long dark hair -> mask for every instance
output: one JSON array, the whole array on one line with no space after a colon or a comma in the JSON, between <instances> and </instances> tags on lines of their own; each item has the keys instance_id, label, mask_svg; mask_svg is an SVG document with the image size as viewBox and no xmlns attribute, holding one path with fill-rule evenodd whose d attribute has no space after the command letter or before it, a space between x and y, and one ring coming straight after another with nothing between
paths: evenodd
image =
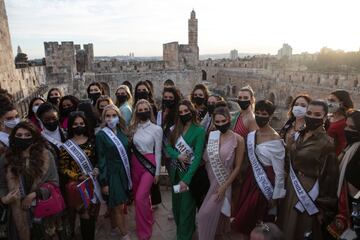
<instances>
[{"instance_id":1,"label":"long dark hair","mask_svg":"<svg viewBox=\"0 0 360 240\"><path fill-rule=\"evenodd\" d=\"M295 117L293 113L292 114L292 110L296 102L299 98L304 98L305 100L308 104L312 101L311 97L307 94L300 94L296 96L293 100L290 105L289 110L287 116L288 114L288 119L292 120L292 122L295 121Z\"/></svg>"},{"instance_id":2,"label":"long dark hair","mask_svg":"<svg viewBox=\"0 0 360 240\"><path fill-rule=\"evenodd\" d=\"M30 101L28 111L27 118L30 118L35 117L35 114L32 109L33 105L36 100L42 100L44 104L46 102L44 98L40 96L36 96L38 97L35 97Z\"/></svg>"},{"instance_id":3,"label":"long dark hair","mask_svg":"<svg viewBox=\"0 0 360 240\"><path fill-rule=\"evenodd\" d=\"M206 104L207 101L210 94L209 95L209 91L207 87L203 84L196 84L194 88L191 93L190 99L193 104L194 102L194 92L199 89L203 91L205 100L204 104Z\"/></svg>"},{"instance_id":4,"label":"long dark hair","mask_svg":"<svg viewBox=\"0 0 360 240\"><path fill-rule=\"evenodd\" d=\"M76 112L72 112L69 116L68 123L68 128L67 132L68 136L69 139L74 137L74 135L75 135L72 127L75 121L78 117L82 118L85 124L85 126L87 130L84 134L85 136L89 138L93 137L94 133L94 128L91 126L90 126L88 121L86 117L84 112L80 111L74 111Z\"/></svg>"},{"instance_id":5,"label":"long dark hair","mask_svg":"<svg viewBox=\"0 0 360 240\"><path fill-rule=\"evenodd\" d=\"M93 82L89 84L87 88L87 92L89 95L90 91L90 87L93 86L97 86L100 90L102 96L103 94L104 96L105 92L104 88L102 84L98 82Z\"/></svg>"},{"instance_id":6,"label":"long dark hair","mask_svg":"<svg viewBox=\"0 0 360 240\"><path fill-rule=\"evenodd\" d=\"M181 105L183 105L187 107L192 115L192 123L198 124L197 116L197 112L194 106L191 102L191 101L185 99L181 101L180 102L176 110L175 121L174 129L170 136L170 142L172 146L175 146L175 144L177 140L182 133L184 129L184 125L182 123L180 119L179 113L179 109Z\"/></svg>"},{"instance_id":7,"label":"long dark hair","mask_svg":"<svg viewBox=\"0 0 360 240\"><path fill-rule=\"evenodd\" d=\"M83 102L79 103L77 111L83 111L89 124L90 129L94 129L97 127L98 123L98 117L91 103L89 102Z\"/></svg>"},{"instance_id":8,"label":"long dark hair","mask_svg":"<svg viewBox=\"0 0 360 240\"><path fill-rule=\"evenodd\" d=\"M348 92L344 90L336 90L332 92L331 93L331 94L337 97L342 104L341 105L339 111L343 116L346 116L347 112L348 111L354 107L354 105L350 95L349 92Z\"/></svg>"},{"instance_id":9,"label":"long dark hair","mask_svg":"<svg viewBox=\"0 0 360 240\"><path fill-rule=\"evenodd\" d=\"M347 118L351 118L353 121L355 126L355 130L359 132L360 132L360 111L358 110L350 110L347 115Z\"/></svg>"},{"instance_id":10,"label":"long dark hair","mask_svg":"<svg viewBox=\"0 0 360 240\"><path fill-rule=\"evenodd\" d=\"M148 82L144 81L139 81L136 85L134 91L134 97L133 108L135 108L135 106L138 100L139 100L139 96L138 95L137 90L140 85L144 85L147 89L149 93L149 96L147 100L151 103L152 106L155 106L155 103L152 89Z\"/></svg>"},{"instance_id":11,"label":"long dark hair","mask_svg":"<svg viewBox=\"0 0 360 240\"><path fill-rule=\"evenodd\" d=\"M173 94L174 98L174 106L170 109L163 122L163 126L164 126L167 128L172 126L175 122L175 118L179 102L181 101L182 97L180 92L177 88L173 87L167 87L163 89L162 97L167 92ZM163 107L162 105L162 108L164 111Z\"/></svg>"},{"instance_id":12,"label":"long dark hair","mask_svg":"<svg viewBox=\"0 0 360 240\"><path fill-rule=\"evenodd\" d=\"M23 151L15 146L14 143L15 135L18 129L22 128L27 130L31 133L33 141L32 145L30 147L30 151L29 166L28 170L34 178L41 177L43 174L42 167L44 163L47 158L47 156L44 151L47 149L48 145L47 141L42 137L40 133L34 125L28 122L21 122L15 126L15 127L12 131L9 137L9 147L5 154L6 164L6 168L10 167L11 172L16 176L18 176L22 173L24 166L24 162L25 160L22 155Z\"/></svg>"}]
</instances>

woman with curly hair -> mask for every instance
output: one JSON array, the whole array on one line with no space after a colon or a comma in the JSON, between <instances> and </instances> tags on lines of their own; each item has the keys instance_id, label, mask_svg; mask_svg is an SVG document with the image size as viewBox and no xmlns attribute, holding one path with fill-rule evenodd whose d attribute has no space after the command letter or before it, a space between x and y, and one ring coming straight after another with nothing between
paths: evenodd
<instances>
[{"instance_id":1,"label":"woman with curly hair","mask_svg":"<svg viewBox=\"0 0 360 240\"><path fill-rule=\"evenodd\" d=\"M44 187L44 183L49 183L57 189L59 185L59 179L55 162L53 156L47 147L48 145L46 141L32 123L22 122L15 126L9 137L9 146L2 161L5 161L5 174L7 185L7 190L10 192L19 191L18 195L12 199L8 204L11 210L12 220L17 230L19 239L56 239L57 234L56 230L60 231L59 221L60 217L59 214L40 219L34 219L33 211L35 210L37 201L48 199L52 194L50 188Z\"/></svg>"},{"instance_id":2,"label":"woman with curly hair","mask_svg":"<svg viewBox=\"0 0 360 240\"><path fill-rule=\"evenodd\" d=\"M209 95L209 91L207 87L203 84L196 84L191 94L190 99L194 106L197 111L197 116L199 121L202 121L205 116L207 112L207 103Z\"/></svg>"}]
</instances>

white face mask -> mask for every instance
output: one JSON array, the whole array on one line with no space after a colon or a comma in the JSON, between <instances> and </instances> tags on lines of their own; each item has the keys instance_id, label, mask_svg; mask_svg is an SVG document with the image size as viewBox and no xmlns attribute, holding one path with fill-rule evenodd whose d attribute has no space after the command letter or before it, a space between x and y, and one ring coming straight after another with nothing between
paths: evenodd
<instances>
[{"instance_id":1,"label":"white face mask","mask_svg":"<svg viewBox=\"0 0 360 240\"><path fill-rule=\"evenodd\" d=\"M116 117L112 118L108 123L107 121L107 126L112 129L116 127L116 126L119 122L119 117Z\"/></svg>"},{"instance_id":2,"label":"white face mask","mask_svg":"<svg viewBox=\"0 0 360 240\"><path fill-rule=\"evenodd\" d=\"M294 106L292 110L293 115L297 118L300 118L305 116L306 114L306 108L301 106Z\"/></svg>"},{"instance_id":3,"label":"white face mask","mask_svg":"<svg viewBox=\"0 0 360 240\"><path fill-rule=\"evenodd\" d=\"M19 122L20 124L20 118L16 118L12 120L4 120L4 125L8 128L13 129Z\"/></svg>"},{"instance_id":4,"label":"white face mask","mask_svg":"<svg viewBox=\"0 0 360 240\"><path fill-rule=\"evenodd\" d=\"M40 106L40 105L36 106L33 106L32 109L33 113L36 114Z\"/></svg>"},{"instance_id":5,"label":"white face mask","mask_svg":"<svg viewBox=\"0 0 360 240\"><path fill-rule=\"evenodd\" d=\"M330 113L334 113L338 111L340 108L340 103L338 102L331 102L329 101L327 102L329 110Z\"/></svg>"}]
</instances>

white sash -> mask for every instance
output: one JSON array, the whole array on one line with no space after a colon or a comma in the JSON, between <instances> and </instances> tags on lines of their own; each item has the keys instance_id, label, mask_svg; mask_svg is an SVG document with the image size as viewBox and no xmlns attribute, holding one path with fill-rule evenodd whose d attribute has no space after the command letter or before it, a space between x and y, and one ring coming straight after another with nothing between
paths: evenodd
<instances>
[{"instance_id":1,"label":"white sash","mask_svg":"<svg viewBox=\"0 0 360 240\"><path fill-rule=\"evenodd\" d=\"M7 146L5 147L9 147L9 134L8 134L4 132L0 132L0 141L5 145Z\"/></svg>"},{"instance_id":2,"label":"white sash","mask_svg":"<svg viewBox=\"0 0 360 240\"><path fill-rule=\"evenodd\" d=\"M314 202L312 201L315 201L319 194L319 184L318 179L308 194L301 184L294 171L292 166L291 159L290 160L290 175L291 181L297 196L299 200L295 206L296 209L303 213L306 209L307 212L310 216L319 212L319 211Z\"/></svg>"},{"instance_id":3,"label":"white sash","mask_svg":"<svg viewBox=\"0 0 360 240\"><path fill-rule=\"evenodd\" d=\"M127 175L128 181L128 185L129 189L132 189L132 184L130 172L130 168L128 156L126 151L123 145L119 139L110 128L106 127L105 126L102 130L110 139L115 145L116 146L122 161L125 171Z\"/></svg>"},{"instance_id":4,"label":"white sash","mask_svg":"<svg viewBox=\"0 0 360 240\"><path fill-rule=\"evenodd\" d=\"M104 202L101 192L101 188L97 180L93 177L92 173L93 171L93 167L87 156L81 148L73 141L69 139L63 145L64 148L70 155L75 161L79 167L85 175L89 176L93 183L94 187L94 191L95 195L91 202L96 203L96 199L95 197L102 202Z\"/></svg>"},{"instance_id":5,"label":"white sash","mask_svg":"<svg viewBox=\"0 0 360 240\"><path fill-rule=\"evenodd\" d=\"M270 181L267 176L265 171L256 156L255 151L255 137L256 131L253 131L248 134L247 139L247 145L248 155L252 168L255 179L261 191L266 198L268 200L272 199L274 189Z\"/></svg>"},{"instance_id":6,"label":"white sash","mask_svg":"<svg viewBox=\"0 0 360 240\"><path fill-rule=\"evenodd\" d=\"M182 136L180 136L177 141L175 145L175 147L181 154L185 154L189 156L190 158L190 165L194 158L194 154L192 149L186 142Z\"/></svg>"},{"instance_id":7,"label":"white sash","mask_svg":"<svg viewBox=\"0 0 360 240\"><path fill-rule=\"evenodd\" d=\"M161 127L162 125L162 111L158 111L156 120L156 124Z\"/></svg>"},{"instance_id":8,"label":"white sash","mask_svg":"<svg viewBox=\"0 0 360 240\"><path fill-rule=\"evenodd\" d=\"M59 149L62 147L63 143L52 137L48 135L43 131L41 133L44 138L53 144ZM59 130L60 132L60 129Z\"/></svg>"},{"instance_id":9,"label":"white sash","mask_svg":"<svg viewBox=\"0 0 360 240\"><path fill-rule=\"evenodd\" d=\"M218 182L220 186L224 184L228 178L229 174L223 162L221 161L220 156L220 131L214 131L210 132L208 141L207 150L210 165ZM221 211L225 216L230 217L231 215L231 208L230 199L227 197L231 196L231 187L228 187L226 191L224 201L222 206Z\"/></svg>"},{"instance_id":10,"label":"white sash","mask_svg":"<svg viewBox=\"0 0 360 240\"><path fill-rule=\"evenodd\" d=\"M211 115L208 114L210 113L207 113L202 121L201 120L201 125L204 127L205 131L209 131L208 130L211 124L212 119Z\"/></svg>"}]
</instances>

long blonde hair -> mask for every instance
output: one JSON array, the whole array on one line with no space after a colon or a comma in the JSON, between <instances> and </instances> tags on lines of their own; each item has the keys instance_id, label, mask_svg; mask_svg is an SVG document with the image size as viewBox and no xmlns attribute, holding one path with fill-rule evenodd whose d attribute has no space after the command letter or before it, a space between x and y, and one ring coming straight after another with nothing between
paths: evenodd
<instances>
[{"instance_id":1,"label":"long blonde hair","mask_svg":"<svg viewBox=\"0 0 360 240\"><path fill-rule=\"evenodd\" d=\"M121 114L120 110L113 104L109 104L104 108L101 119L101 128L102 128L106 127L105 116L107 111L112 110L114 110L117 114L119 118L119 122L117 126L125 133L126 133L126 123Z\"/></svg>"},{"instance_id":2,"label":"long blonde hair","mask_svg":"<svg viewBox=\"0 0 360 240\"><path fill-rule=\"evenodd\" d=\"M154 114L152 108L152 106L150 102L144 99L141 99L140 101L139 99L135 106L132 117L130 124L130 133L133 134L135 133L137 126L140 121L137 116L138 108L139 105L141 104L145 104L148 106L150 113L150 121L154 123L155 123L155 119Z\"/></svg>"},{"instance_id":3,"label":"long blonde hair","mask_svg":"<svg viewBox=\"0 0 360 240\"><path fill-rule=\"evenodd\" d=\"M119 92L117 91L121 89L125 90L126 94L127 94L128 100L126 102L131 106L133 102L133 100L132 95L128 86L126 85L121 85L116 89L115 94L115 96L117 92ZM116 105L116 106L121 107L119 106L120 104L118 100L116 96Z\"/></svg>"}]
</instances>

